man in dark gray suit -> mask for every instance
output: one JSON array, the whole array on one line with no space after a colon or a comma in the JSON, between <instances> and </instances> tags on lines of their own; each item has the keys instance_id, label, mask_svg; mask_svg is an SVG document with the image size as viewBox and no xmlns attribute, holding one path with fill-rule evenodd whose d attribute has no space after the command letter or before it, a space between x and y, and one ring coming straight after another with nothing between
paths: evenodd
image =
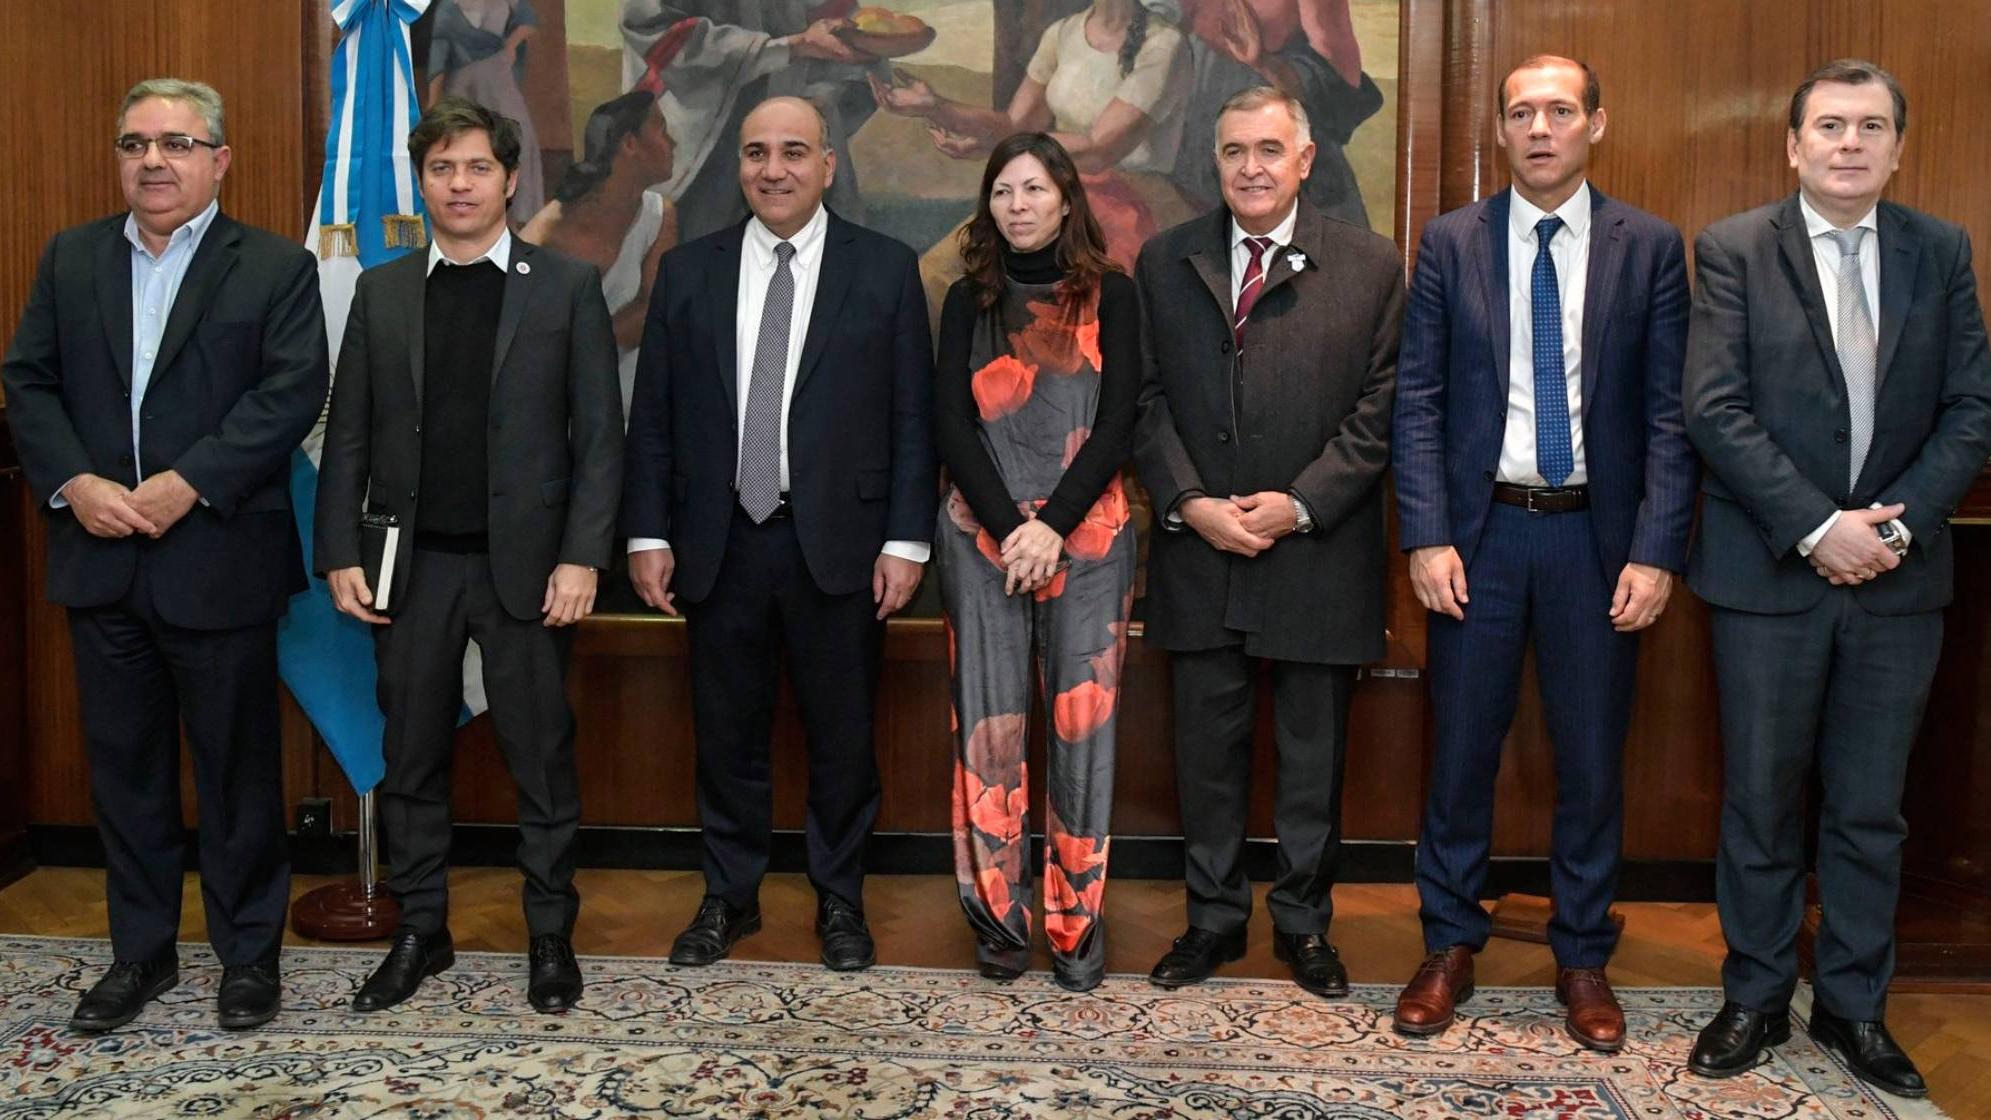
<instances>
[{"instance_id":1,"label":"man in dark gray suit","mask_svg":"<svg viewBox=\"0 0 1991 1120\"><path fill-rule=\"evenodd\" d=\"M1189 928L1150 975L1163 988L1195 983L1243 954L1252 890L1242 868L1258 663L1271 663L1279 760L1275 822L1280 872L1269 896L1275 951L1309 992L1345 994L1347 975L1327 937L1340 829L1340 797L1348 712L1358 664L1383 655L1386 539L1380 480L1389 460L1390 418L1404 297L1401 257L1388 239L1321 215L1299 195L1315 154L1303 105L1277 90L1261 87L1234 95L1217 118L1215 155L1226 206L1150 239L1136 264L1148 345L1135 460L1163 529L1151 542L1145 638L1172 653L1177 773L1186 848Z\"/></svg>"},{"instance_id":2,"label":"man in dark gray suit","mask_svg":"<svg viewBox=\"0 0 1991 1120\"><path fill-rule=\"evenodd\" d=\"M504 221L521 151L518 125L484 107L453 96L433 104L408 139L434 236L432 247L362 274L340 353L320 473L314 559L341 611L375 624L380 701L387 720L382 803L392 888L405 914L387 958L354 999L360 1012L393 1006L454 960L446 922L451 760L466 642L477 641L497 739L518 786L525 915L531 936L529 1001L540 1012L564 1012L578 1000L582 983L569 940L578 909L573 848L580 812L573 748L574 726L564 687L572 624L592 611L598 570L609 563L621 480L623 434L616 349L595 268L511 237ZM394 562L370 581L364 563L363 514L376 534L399 530Z\"/></svg>"},{"instance_id":3,"label":"man in dark gray suit","mask_svg":"<svg viewBox=\"0 0 1991 1120\"><path fill-rule=\"evenodd\" d=\"M1964 230L1880 198L1901 154L1907 102L1894 78L1871 63L1845 59L1819 68L1798 87L1791 101L1787 152L1800 184L1796 196L1720 221L1701 234L1684 390L1688 434L1708 463L1701 530L1689 563L1689 585L1710 604L1725 753L1725 791L1717 869L1718 904L1728 951L1722 974L1728 1003L1699 1036L1689 1066L1704 1077L1739 1074L1789 1034L1788 1006L1797 982L1795 942L1805 899L1804 789L1815 766L1822 788L1816 873L1824 913L1817 939L1811 1033L1864 1079L1897 1095L1923 1096L1924 1082L1881 1021L1893 964L1905 773L1942 644L1942 609L1952 597L1952 548L1944 523L1991 453L1991 362Z\"/></svg>"}]
</instances>

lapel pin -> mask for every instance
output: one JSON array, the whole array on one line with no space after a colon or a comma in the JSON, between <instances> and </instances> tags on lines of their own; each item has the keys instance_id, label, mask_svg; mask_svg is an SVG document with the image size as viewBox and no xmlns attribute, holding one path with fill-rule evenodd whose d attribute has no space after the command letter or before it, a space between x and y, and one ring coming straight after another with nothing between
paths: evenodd
<instances>
[{"instance_id":1,"label":"lapel pin","mask_svg":"<svg viewBox=\"0 0 1991 1120\"><path fill-rule=\"evenodd\" d=\"M1295 273L1302 271L1308 265L1308 259L1302 252L1295 250L1289 253L1286 259L1289 267Z\"/></svg>"},{"instance_id":2,"label":"lapel pin","mask_svg":"<svg viewBox=\"0 0 1991 1120\"><path fill-rule=\"evenodd\" d=\"M529 274L531 270L529 264L524 261L518 261L515 267L517 272L521 275L525 275Z\"/></svg>"}]
</instances>

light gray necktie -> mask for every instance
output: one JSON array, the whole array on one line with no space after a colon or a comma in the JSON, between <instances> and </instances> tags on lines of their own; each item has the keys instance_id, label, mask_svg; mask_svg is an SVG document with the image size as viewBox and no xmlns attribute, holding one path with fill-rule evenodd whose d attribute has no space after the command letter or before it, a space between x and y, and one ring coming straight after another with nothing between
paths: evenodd
<instances>
[{"instance_id":1,"label":"light gray necktie","mask_svg":"<svg viewBox=\"0 0 1991 1120\"><path fill-rule=\"evenodd\" d=\"M776 268L768 286L756 344L742 432L738 485L738 502L756 524L763 523L780 505L780 433L787 354L794 297L794 279L789 265L796 248L786 240L775 244Z\"/></svg>"},{"instance_id":2,"label":"light gray necktie","mask_svg":"<svg viewBox=\"0 0 1991 1120\"><path fill-rule=\"evenodd\" d=\"M1851 423L1849 488L1856 486L1871 442L1874 424L1878 345L1874 322L1867 303L1859 253L1864 227L1827 231L1840 250L1837 292L1838 320L1835 343L1848 394Z\"/></svg>"}]
</instances>

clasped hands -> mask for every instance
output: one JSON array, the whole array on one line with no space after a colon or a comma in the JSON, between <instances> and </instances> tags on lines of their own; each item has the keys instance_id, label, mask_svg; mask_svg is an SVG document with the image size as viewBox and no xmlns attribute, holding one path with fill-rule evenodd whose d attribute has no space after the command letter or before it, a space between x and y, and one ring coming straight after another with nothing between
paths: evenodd
<instances>
[{"instance_id":1,"label":"clasped hands","mask_svg":"<svg viewBox=\"0 0 1991 1120\"><path fill-rule=\"evenodd\" d=\"M1896 503L1885 507L1842 511L1831 527L1812 549L1807 559L1816 572L1835 586L1855 585L1870 581L1885 572L1898 567L1902 559L1878 536L1877 527L1905 513L1905 505Z\"/></svg>"},{"instance_id":2,"label":"clasped hands","mask_svg":"<svg viewBox=\"0 0 1991 1120\"><path fill-rule=\"evenodd\" d=\"M1184 499L1177 508L1180 519L1217 550L1252 558L1271 547L1277 540L1293 532L1297 526L1297 516L1290 495L1281 491L1264 491L1246 495L1216 498L1205 495Z\"/></svg>"},{"instance_id":3,"label":"clasped hands","mask_svg":"<svg viewBox=\"0 0 1991 1120\"><path fill-rule=\"evenodd\" d=\"M157 540L190 511L200 495L175 470L167 470L146 478L135 490L95 474L82 474L65 485L60 493L85 531L101 538L122 538L138 533Z\"/></svg>"}]
</instances>

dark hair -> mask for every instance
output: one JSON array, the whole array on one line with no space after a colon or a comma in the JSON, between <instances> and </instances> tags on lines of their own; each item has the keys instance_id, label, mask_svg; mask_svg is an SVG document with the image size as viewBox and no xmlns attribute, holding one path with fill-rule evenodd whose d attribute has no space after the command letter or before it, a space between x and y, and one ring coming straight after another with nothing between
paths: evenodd
<instances>
[{"instance_id":1,"label":"dark hair","mask_svg":"<svg viewBox=\"0 0 1991 1120\"><path fill-rule=\"evenodd\" d=\"M607 179L612 170L623 139L639 131L657 106L654 94L644 90L634 90L604 103L591 112L585 127L581 160L570 166L554 196L563 203L575 201L587 195Z\"/></svg>"},{"instance_id":2,"label":"dark hair","mask_svg":"<svg viewBox=\"0 0 1991 1120\"><path fill-rule=\"evenodd\" d=\"M515 121L483 105L462 97L449 95L437 99L423 114L408 137L407 148L418 176L430 150L467 132L482 131L487 134L494 154L508 174L519 167L522 147L520 128Z\"/></svg>"},{"instance_id":3,"label":"dark hair","mask_svg":"<svg viewBox=\"0 0 1991 1120\"><path fill-rule=\"evenodd\" d=\"M985 310L996 306L1002 294L1004 241L991 211L989 201L995 179L1011 161L1026 154L1035 157L1045 168L1069 208L1058 236L1056 258L1066 277L1060 284L1062 301L1071 306L1091 296L1105 273L1122 271L1107 255L1105 237L1089 206L1077 168L1062 145L1045 132L1014 133L994 146L986 165L974 215L958 236L965 274L975 289L978 306Z\"/></svg>"},{"instance_id":4,"label":"dark hair","mask_svg":"<svg viewBox=\"0 0 1991 1120\"><path fill-rule=\"evenodd\" d=\"M1145 41L1149 27L1150 14L1145 4L1136 2L1118 54L1118 63L1122 76L1130 74Z\"/></svg>"},{"instance_id":5,"label":"dark hair","mask_svg":"<svg viewBox=\"0 0 1991 1120\"><path fill-rule=\"evenodd\" d=\"M1813 88L1822 81L1858 85L1877 81L1885 86L1892 100L1894 121L1897 134L1905 135L1907 124L1907 101L1901 86L1893 75L1876 64L1865 60L1848 58L1831 61L1812 71L1796 88L1790 102L1789 127L1792 132L1798 132L1803 125L1808 97Z\"/></svg>"},{"instance_id":6,"label":"dark hair","mask_svg":"<svg viewBox=\"0 0 1991 1120\"><path fill-rule=\"evenodd\" d=\"M1499 109L1504 114L1508 101L1508 84L1514 74L1522 70L1546 68L1558 65L1567 65L1578 69L1583 77L1581 104L1586 115L1593 114L1601 107L1601 86L1595 73L1585 61L1552 54L1538 54L1529 57L1517 64L1502 81L1499 88Z\"/></svg>"}]
</instances>

